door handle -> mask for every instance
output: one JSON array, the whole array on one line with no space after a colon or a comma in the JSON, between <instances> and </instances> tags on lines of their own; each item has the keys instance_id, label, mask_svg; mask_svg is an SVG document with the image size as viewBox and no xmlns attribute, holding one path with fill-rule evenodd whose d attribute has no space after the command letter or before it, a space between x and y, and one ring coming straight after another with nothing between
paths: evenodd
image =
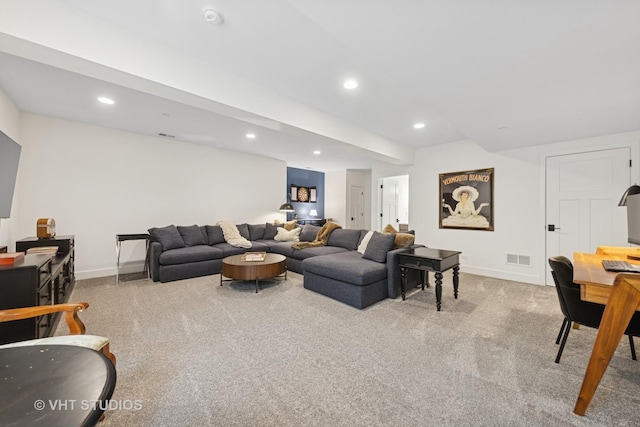
<instances>
[{"instance_id":1,"label":"door handle","mask_svg":"<svg viewBox=\"0 0 640 427\"><path fill-rule=\"evenodd\" d=\"M560 228L555 226L554 224L548 224L548 231L553 231L560 230Z\"/></svg>"}]
</instances>

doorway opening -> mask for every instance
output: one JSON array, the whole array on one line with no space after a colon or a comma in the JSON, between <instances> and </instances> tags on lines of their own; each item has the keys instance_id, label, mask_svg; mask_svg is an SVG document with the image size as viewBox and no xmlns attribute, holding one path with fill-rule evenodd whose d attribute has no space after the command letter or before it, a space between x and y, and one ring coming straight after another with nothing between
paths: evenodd
<instances>
[{"instance_id":1,"label":"doorway opening","mask_svg":"<svg viewBox=\"0 0 640 427\"><path fill-rule=\"evenodd\" d=\"M380 221L379 228L381 231L386 225L390 224L398 231L409 231L409 175L401 175L397 176L379 178Z\"/></svg>"}]
</instances>

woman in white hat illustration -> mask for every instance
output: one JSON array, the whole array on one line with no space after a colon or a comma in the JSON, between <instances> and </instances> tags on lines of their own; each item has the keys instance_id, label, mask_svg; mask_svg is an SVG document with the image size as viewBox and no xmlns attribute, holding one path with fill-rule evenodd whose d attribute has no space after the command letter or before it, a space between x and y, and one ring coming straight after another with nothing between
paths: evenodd
<instances>
[{"instance_id":1,"label":"woman in white hat illustration","mask_svg":"<svg viewBox=\"0 0 640 427\"><path fill-rule=\"evenodd\" d=\"M449 204L443 203L443 207L446 207L450 211L450 216L442 220L443 225L456 226L463 226L484 228L489 226L488 220L484 216L480 214L482 208L490 204L482 202L476 210L474 203L479 194L476 188L469 186L461 186L452 191L452 198L458 202L453 210Z\"/></svg>"}]
</instances>

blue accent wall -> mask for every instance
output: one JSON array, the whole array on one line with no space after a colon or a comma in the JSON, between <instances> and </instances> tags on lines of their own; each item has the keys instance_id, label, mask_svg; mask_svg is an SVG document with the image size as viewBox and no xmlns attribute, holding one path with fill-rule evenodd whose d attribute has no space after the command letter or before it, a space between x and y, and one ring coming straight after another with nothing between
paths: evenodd
<instances>
[{"instance_id":1,"label":"blue accent wall","mask_svg":"<svg viewBox=\"0 0 640 427\"><path fill-rule=\"evenodd\" d=\"M315 209L318 214L316 218L324 218L324 206L325 184L325 178L324 173L316 171L287 167L287 194L289 195L287 200L291 203L296 212L287 213L287 221L295 218L302 219L311 219L309 213L311 209ZM317 191L315 203L305 202L291 202L290 197L291 184L301 187L311 187L315 186Z\"/></svg>"}]
</instances>

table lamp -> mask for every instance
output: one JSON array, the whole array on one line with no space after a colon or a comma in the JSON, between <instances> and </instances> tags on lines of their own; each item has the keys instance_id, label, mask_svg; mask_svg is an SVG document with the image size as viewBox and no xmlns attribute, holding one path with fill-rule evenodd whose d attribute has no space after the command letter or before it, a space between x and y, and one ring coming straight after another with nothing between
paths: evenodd
<instances>
[{"instance_id":1,"label":"table lamp","mask_svg":"<svg viewBox=\"0 0 640 427\"><path fill-rule=\"evenodd\" d=\"M309 213L311 217L317 217L318 215L317 210L313 209L311 209Z\"/></svg>"}]
</instances>

